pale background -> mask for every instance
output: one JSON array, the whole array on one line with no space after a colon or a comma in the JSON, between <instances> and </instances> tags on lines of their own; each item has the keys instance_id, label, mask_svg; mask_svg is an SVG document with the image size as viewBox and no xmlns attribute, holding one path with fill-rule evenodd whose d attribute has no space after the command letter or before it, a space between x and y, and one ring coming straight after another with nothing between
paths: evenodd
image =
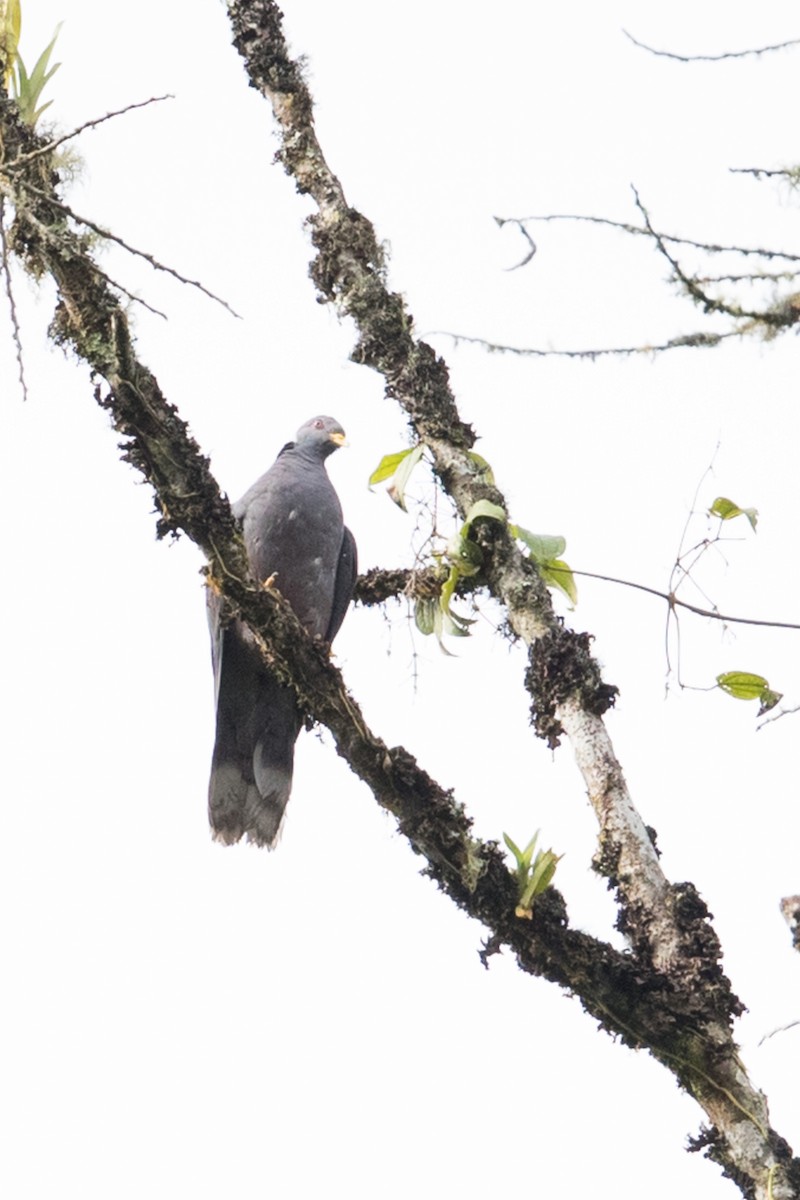
<instances>
[{"instance_id":1,"label":"pale background","mask_svg":"<svg viewBox=\"0 0 800 1200\"><path fill-rule=\"evenodd\" d=\"M0 1188L12 1200L132 1200L521 1195L724 1198L736 1194L715 1168L682 1150L702 1114L652 1059L617 1046L554 987L521 975L507 955L480 966L481 931L441 896L324 734L301 737L286 833L276 854L211 844L204 801L212 739L212 688L198 550L155 542L151 495L119 457L86 371L44 343L53 294L16 277L30 398L21 402L6 315L1 318L5 749L0 874L4 970ZM405 293L418 326L558 348L648 343L701 327L701 316L675 299L656 254L611 232L570 225L540 227L534 263L506 274L525 246L491 216L566 211L636 220L628 184L635 183L660 227L689 237L799 249L796 206L781 188L728 174L728 168L796 162L796 82L800 50L714 66L653 59L621 35L687 53L718 53L797 37L795 5L571 4L285 0L291 46L307 56L321 142L347 193L391 246L391 283ZM170 314L168 323L137 310L139 350L190 424L224 489L238 497L308 416L326 411L344 423L352 446L329 463L365 566L409 564L415 523L365 482L381 455L406 445L405 423L375 374L347 362L354 331L316 303L307 274L306 203L271 159L276 147L269 107L248 87L219 2L183 0L120 7L96 0L25 0L22 51L30 68L62 18L48 115L63 129L148 96L174 91L177 99L110 122L79 140L84 174L69 196L75 208L228 298L244 321L113 249L102 255L108 271ZM440 338L460 401L520 525L566 536L571 565L664 587L698 481L721 443L699 507L721 494L761 510L760 527L711 557L700 580L724 612L797 621L798 413L794 338L597 364L491 357ZM584 580L574 622L596 634L595 650L622 696L608 721L641 814L658 830L666 873L696 883L715 915L730 977L751 1011L738 1030L746 1063L770 1097L774 1124L798 1148L798 1028L759 1044L760 1037L800 1015L799 968L777 901L800 888L796 715L756 731L755 707L712 693L665 691L664 610L654 598ZM375 732L406 747L468 806L482 837L542 835L563 857L557 877L577 926L614 939L611 900L589 868L596 825L567 747L553 756L528 730L522 652L491 632L498 615L487 604L473 638L449 658L411 632L404 608L349 614L336 655ZM798 633L721 628L690 617L683 622L683 678L707 686L721 670L757 670L799 704Z\"/></svg>"}]
</instances>

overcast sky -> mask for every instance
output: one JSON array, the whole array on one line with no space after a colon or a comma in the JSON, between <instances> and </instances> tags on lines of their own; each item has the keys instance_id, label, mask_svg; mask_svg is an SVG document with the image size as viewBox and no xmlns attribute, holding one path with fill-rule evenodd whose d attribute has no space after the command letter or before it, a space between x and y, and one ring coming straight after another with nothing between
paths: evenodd
<instances>
[{"instance_id":1,"label":"overcast sky","mask_svg":"<svg viewBox=\"0 0 800 1200\"><path fill-rule=\"evenodd\" d=\"M617 1046L556 988L520 974L506 954L480 966L482 931L419 875L421 865L322 733L300 735L288 823L276 853L212 844L204 810L214 722L200 554L188 541L156 543L152 496L120 457L86 370L46 344L54 294L15 275L30 399L21 400L4 305L0 319L5 735L0 895L4 911L2 1193L15 1200L174 1200L505 1194L732 1197L717 1168L683 1151L703 1115L649 1056ZM691 55L767 45L799 36L794 4L649 6L605 0L567 5L285 0L291 47L307 57L321 143L351 202L372 220L391 251L391 284L405 294L419 328L558 349L647 344L714 325L676 298L656 253L607 229L561 223L538 227L536 259L516 272L523 239L492 217L581 212L634 222L633 182L660 228L689 238L799 250L796 203L780 188L728 168L785 166L795 155L797 50L721 64L683 64L645 54L623 36ZM63 130L127 104L171 92L175 98L106 123L75 142L83 166L67 197L74 208L229 300L243 320L116 249L101 251L105 268L170 318L134 309L139 351L198 438L223 489L238 498L311 414L332 413L352 443L328 464L366 567L407 565L431 528L425 509L404 514L365 482L382 455L407 445L405 423L375 374L348 362L354 331L317 303L308 276L307 204L278 166L270 109L248 86L217 0L144 0L123 9L94 0L23 0L23 55L29 68L62 19L47 116ZM795 339L595 363L491 356L438 335L460 403L519 525L566 537L571 566L664 588L699 486L690 542L709 533L702 511L718 494L761 510L757 536L743 524L700 565L696 580L723 612L797 622L798 411ZM572 623L591 631L608 680L622 689L609 725L640 813L657 830L668 877L693 880L714 912L732 982L750 1010L738 1029L746 1065L770 1098L774 1126L797 1147L800 1028L758 1044L763 1034L800 1016L799 968L777 901L800 888L797 715L756 730L755 706L666 683L663 605L635 591L584 579ZM590 869L596 826L568 746L553 755L529 731L523 653L498 635L499 613L483 600L473 637L448 657L414 633L404 607L350 612L335 646L338 661L372 728L390 744L402 743L470 809L480 836L525 840L536 830L563 857L557 875L575 925L619 943L608 893ZM722 670L756 670L799 705L798 634L681 620L683 682L707 688Z\"/></svg>"}]
</instances>

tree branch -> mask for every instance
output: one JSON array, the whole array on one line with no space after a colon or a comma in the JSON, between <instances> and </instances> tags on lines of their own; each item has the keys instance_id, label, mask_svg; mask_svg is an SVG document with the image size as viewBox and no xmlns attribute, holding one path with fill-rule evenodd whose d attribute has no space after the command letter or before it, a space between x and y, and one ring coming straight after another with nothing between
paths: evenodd
<instances>
[{"instance_id":1,"label":"tree branch","mask_svg":"<svg viewBox=\"0 0 800 1200\"><path fill-rule=\"evenodd\" d=\"M309 712L331 728L339 752L372 788L416 850L428 859L428 872L453 899L492 931L491 944L509 944L523 968L577 992L589 1013L631 1045L646 1046L702 1104L715 1126L707 1147L747 1195L785 1200L800 1196L800 1182L787 1145L769 1129L765 1102L741 1069L729 1028L741 1008L719 966L720 951L706 909L690 884L670 885L661 871L651 837L633 807L600 716L614 699L589 651L590 637L562 628L539 575L500 522L475 521L473 529L484 550L487 586L506 606L512 628L529 646L529 681L541 730L551 741L565 732L572 740L602 829L599 868L616 888L622 907L620 922L635 950L627 955L568 927L563 901L552 887L537 899L531 922L515 917L516 885L496 845L473 839L468 818L451 793L433 781L403 748L389 748L368 729L338 673L277 594L250 581L240 531L184 421L163 396L153 375L137 357L124 312L106 283L92 267L85 243L67 224L47 155L34 155L21 174L11 246L33 272L49 271L60 293L52 330L108 382L108 394L95 393L126 440L125 456L154 486L160 511L159 534L186 531L209 556L209 579L252 627L267 660L280 679L290 683ZM502 505L504 497L487 482L468 455L475 436L458 415L444 363L430 347L414 338L402 299L385 288L383 257L370 223L347 204L339 182L328 168L314 134L310 96L282 38L280 11L267 0L229 4L236 40L254 83L270 98L282 130L282 162L319 207L310 225L317 254L311 273L322 295L355 320L360 335L353 357L383 373L389 393L403 406L419 439L431 448L437 475L463 515L482 497ZM32 131L20 125L14 105L0 98L3 146L10 158L41 148ZM54 237L42 237L36 222L53 230Z\"/></svg>"},{"instance_id":2,"label":"tree branch","mask_svg":"<svg viewBox=\"0 0 800 1200\"><path fill-rule=\"evenodd\" d=\"M623 28L622 33L636 46L645 50L655 56L664 57L681 62L717 62L725 60L756 56L788 48L800 44L800 39L793 39L778 44L735 52L726 52L715 55L682 55L675 53L656 49L639 41Z\"/></svg>"},{"instance_id":3,"label":"tree branch","mask_svg":"<svg viewBox=\"0 0 800 1200\"><path fill-rule=\"evenodd\" d=\"M793 947L800 952L800 895L787 896L781 900L781 910L792 934Z\"/></svg>"}]
</instances>

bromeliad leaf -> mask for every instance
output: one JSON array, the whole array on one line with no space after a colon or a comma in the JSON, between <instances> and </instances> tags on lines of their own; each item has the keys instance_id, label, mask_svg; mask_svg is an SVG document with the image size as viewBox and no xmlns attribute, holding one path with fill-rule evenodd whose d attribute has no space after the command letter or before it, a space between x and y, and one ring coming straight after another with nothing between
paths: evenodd
<instances>
[{"instance_id":1,"label":"bromeliad leaf","mask_svg":"<svg viewBox=\"0 0 800 1200\"><path fill-rule=\"evenodd\" d=\"M51 40L37 61L29 77L21 58L17 55L17 72L14 81L15 95L22 119L30 126L34 126L41 115L50 105L52 101L37 107L43 89L62 64L58 63L48 70L49 60L61 27L60 22Z\"/></svg>"},{"instance_id":2,"label":"bromeliad leaf","mask_svg":"<svg viewBox=\"0 0 800 1200\"><path fill-rule=\"evenodd\" d=\"M535 896L540 895L551 883L558 862L562 856L554 854L553 850L539 851L534 855L539 834L538 830L522 851L507 834L503 833L504 842L514 857L516 864L515 873L518 891L518 901L515 912L517 916L532 919L532 906Z\"/></svg>"},{"instance_id":3,"label":"bromeliad leaf","mask_svg":"<svg viewBox=\"0 0 800 1200\"><path fill-rule=\"evenodd\" d=\"M753 530L756 531L758 516L758 510L752 507L748 508L742 508L726 497L717 497L708 510L710 515L718 517L722 521L730 520L740 515L746 516Z\"/></svg>"},{"instance_id":4,"label":"bromeliad leaf","mask_svg":"<svg viewBox=\"0 0 800 1200\"><path fill-rule=\"evenodd\" d=\"M522 853L510 837L510 836L503 832L503 839L507 847L513 854L518 865L520 862L522 857Z\"/></svg>"},{"instance_id":5,"label":"bromeliad leaf","mask_svg":"<svg viewBox=\"0 0 800 1200\"><path fill-rule=\"evenodd\" d=\"M552 850L538 852L527 884L520 896L516 915L530 917L532 913L532 904L535 897L545 891L554 877L558 862L562 856L554 854Z\"/></svg>"},{"instance_id":6,"label":"bromeliad leaf","mask_svg":"<svg viewBox=\"0 0 800 1200\"><path fill-rule=\"evenodd\" d=\"M21 11L20 0L0 0L0 66L2 66L4 85L7 89L12 81L15 64L17 60L18 45L21 31Z\"/></svg>"}]
</instances>

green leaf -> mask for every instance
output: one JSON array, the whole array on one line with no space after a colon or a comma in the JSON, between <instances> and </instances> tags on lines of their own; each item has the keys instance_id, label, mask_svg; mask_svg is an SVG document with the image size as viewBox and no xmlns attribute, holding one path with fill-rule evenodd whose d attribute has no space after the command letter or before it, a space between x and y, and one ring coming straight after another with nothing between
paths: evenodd
<instances>
[{"instance_id":1,"label":"green leaf","mask_svg":"<svg viewBox=\"0 0 800 1200\"><path fill-rule=\"evenodd\" d=\"M471 461L479 468L479 472L483 478L490 486L494 486L495 480L492 469L490 465L485 458L475 452L470 451L468 455Z\"/></svg>"},{"instance_id":2,"label":"green leaf","mask_svg":"<svg viewBox=\"0 0 800 1200\"><path fill-rule=\"evenodd\" d=\"M718 675L716 679L717 685L728 694L735 698L746 700L759 699L768 687L768 681L762 676L748 672L734 671Z\"/></svg>"},{"instance_id":3,"label":"green leaf","mask_svg":"<svg viewBox=\"0 0 800 1200\"><path fill-rule=\"evenodd\" d=\"M767 687L762 692L759 698L760 705L757 716L761 716L776 706L782 698L783 694L774 691Z\"/></svg>"},{"instance_id":4,"label":"green leaf","mask_svg":"<svg viewBox=\"0 0 800 1200\"><path fill-rule=\"evenodd\" d=\"M483 555L480 547L466 536L462 530L450 539L446 553L449 560L461 575L468 577L474 575L479 571L483 561Z\"/></svg>"},{"instance_id":5,"label":"green leaf","mask_svg":"<svg viewBox=\"0 0 800 1200\"><path fill-rule=\"evenodd\" d=\"M461 616L452 610L446 611L442 610L442 627L443 633L456 637L466 637L470 636L469 626L475 623L474 620L467 618Z\"/></svg>"},{"instance_id":6,"label":"green leaf","mask_svg":"<svg viewBox=\"0 0 800 1200\"><path fill-rule=\"evenodd\" d=\"M418 598L415 604L415 621L417 628L424 636L428 636L434 633L435 629L435 615L438 604L437 598L432 597Z\"/></svg>"},{"instance_id":7,"label":"green leaf","mask_svg":"<svg viewBox=\"0 0 800 1200\"><path fill-rule=\"evenodd\" d=\"M402 460L412 453L413 447L409 448L399 452L383 456L378 466L369 477L368 486L372 487L390 477L394 474Z\"/></svg>"},{"instance_id":8,"label":"green leaf","mask_svg":"<svg viewBox=\"0 0 800 1200\"><path fill-rule=\"evenodd\" d=\"M554 854L552 850L538 852L529 880L519 898L519 907L524 910L530 910L534 898L544 892L551 882L554 876L558 862L562 856Z\"/></svg>"},{"instance_id":9,"label":"green leaf","mask_svg":"<svg viewBox=\"0 0 800 1200\"><path fill-rule=\"evenodd\" d=\"M758 717L775 707L784 695L770 688L767 680L760 675L744 672L729 672L717 676L717 685L728 694L736 698L747 700L757 699L759 703Z\"/></svg>"},{"instance_id":10,"label":"green leaf","mask_svg":"<svg viewBox=\"0 0 800 1200\"><path fill-rule=\"evenodd\" d=\"M455 563L451 568L450 573L441 590L439 601L439 609L442 615L441 622L443 631L454 636L469 636L469 628L475 621L454 612L450 606L453 595L459 579L463 573Z\"/></svg>"},{"instance_id":11,"label":"green leaf","mask_svg":"<svg viewBox=\"0 0 800 1200\"><path fill-rule=\"evenodd\" d=\"M448 577L443 586L440 594L439 605L442 611L448 611L452 597L460 575L456 565L452 566Z\"/></svg>"},{"instance_id":12,"label":"green leaf","mask_svg":"<svg viewBox=\"0 0 800 1200\"><path fill-rule=\"evenodd\" d=\"M7 89L12 80L14 68L17 60L19 39L21 30L21 11L20 0L0 0L0 66L2 66L4 85Z\"/></svg>"},{"instance_id":13,"label":"green leaf","mask_svg":"<svg viewBox=\"0 0 800 1200\"><path fill-rule=\"evenodd\" d=\"M503 837L507 847L513 853L516 863L516 872L520 895L528 880L531 862L540 831L537 830L527 844L524 850L520 850L508 835L503 832Z\"/></svg>"},{"instance_id":14,"label":"green leaf","mask_svg":"<svg viewBox=\"0 0 800 1200\"><path fill-rule=\"evenodd\" d=\"M504 509L500 506L486 499L482 499L475 502L470 509L468 513L461 531L466 537L473 522L480 517L496 520L502 522L506 522L506 514Z\"/></svg>"},{"instance_id":15,"label":"green leaf","mask_svg":"<svg viewBox=\"0 0 800 1200\"><path fill-rule=\"evenodd\" d=\"M748 508L742 508L726 497L717 497L708 510L710 515L719 517L723 521L731 520L740 515L746 516L753 530L756 531L758 516L758 510L752 507Z\"/></svg>"},{"instance_id":16,"label":"green leaf","mask_svg":"<svg viewBox=\"0 0 800 1200\"><path fill-rule=\"evenodd\" d=\"M543 892L550 884L554 876L557 864L562 856L554 854L552 850L538 851L534 857L534 852L540 831L537 831L522 851L508 835L503 833L504 842L514 857L516 864L516 877L518 890L517 917L532 918L532 903L535 897Z\"/></svg>"},{"instance_id":17,"label":"green leaf","mask_svg":"<svg viewBox=\"0 0 800 1200\"><path fill-rule=\"evenodd\" d=\"M405 491L410 475L421 458L426 446L421 443L412 449L409 454L404 456L394 473L393 480L387 490L392 500L402 509L406 512L405 497Z\"/></svg>"},{"instance_id":18,"label":"green leaf","mask_svg":"<svg viewBox=\"0 0 800 1200\"><path fill-rule=\"evenodd\" d=\"M503 832L503 839L507 847L513 854L518 865L522 857L522 853L510 837L510 836Z\"/></svg>"},{"instance_id":19,"label":"green leaf","mask_svg":"<svg viewBox=\"0 0 800 1200\"><path fill-rule=\"evenodd\" d=\"M438 642L440 650L448 657L452 657L451 652L445 647L443 639L444 629L444 615L440 605L437 605L434 612L434 632Z\"/></svg>"},{"instance_id":20,"label":"green leaf","mask_svg":"<svg viewBox=\"0 0 800 1200\"><path fill-rule=\"evenodd\" d=\"M538 535L516 525L511 525L510 530L513 536L524 543L533 559L538 563L551 562L560 558L566 548L566 541L563 537L550 535Z\"/></svg>"},{"instance_id":21,"label":"green leaf","mask_svg":"<svg viewBox=\"0 0 800 1200\"><path fill-rule=\"evenodd\" d=\"M45 86L62 64L58 63L48 70L49 59L63 23L59 23L49 44L41 54L29 76L20 57L17 56L17 74L14 81L16 98L23 121L33 127L38 118L53 102L48 100L44 105L38 106L38 101Z\"/></svg>"},{"instance_id":22,"label":"green leaf","mask_svg":"<svg viewBox=\"0 0 800 1200\"><path fill-rule=\"evenodd\" d=\"M537 564L538 568L546 584L559 590L568 598L573 606L577 604L577 587L572 572L567 563L562 560L553 560Z\"/></svg>"}]
</instances>

